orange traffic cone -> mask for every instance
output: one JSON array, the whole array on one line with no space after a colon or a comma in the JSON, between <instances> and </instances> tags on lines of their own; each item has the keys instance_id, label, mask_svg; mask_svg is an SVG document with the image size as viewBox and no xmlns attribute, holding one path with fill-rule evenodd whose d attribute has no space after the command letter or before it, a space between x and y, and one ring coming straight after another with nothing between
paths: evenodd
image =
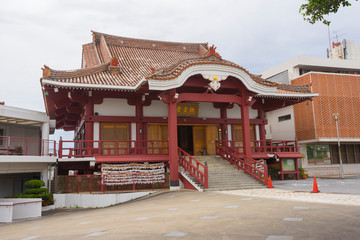
<instances>
[{"instance_id":1,"label":"orange traffic cone","mask_svg":"<svg viewBox=\"0 0 360 240\"><path fill-rule=\"evenodd\" d=\"M269 176L268 183L268 187L266 188L274 188L272 184L271 177L272 176Z\"/></svg>"},{"instance_id":2,"label":"orange traffic cone","mask_svg":"<svg viewBox=\"0 0 360 240\"><path fill-rule=\"evenodd\" d=\"M318 189L317 180L316 182L316 177L314 177L313 191L310 193L319 193L320 191Z\"/></svg>"}]
</instances>

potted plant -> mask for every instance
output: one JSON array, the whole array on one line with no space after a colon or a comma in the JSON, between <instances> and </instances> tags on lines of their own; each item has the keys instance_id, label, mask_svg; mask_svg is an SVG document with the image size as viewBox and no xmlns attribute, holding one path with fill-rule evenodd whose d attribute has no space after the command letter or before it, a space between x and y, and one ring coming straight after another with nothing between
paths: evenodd
<instances>
[{"instance_id":1,"label":"potted plant","mask_svg":"<svg viewBox=\"0 0 360 240\"><path fill-rule=\"evenodd\" d=\"M299 168L300 174L302 179L307 179L308 177L307 170L303 168Z\"/></svg>"}]
</instances>

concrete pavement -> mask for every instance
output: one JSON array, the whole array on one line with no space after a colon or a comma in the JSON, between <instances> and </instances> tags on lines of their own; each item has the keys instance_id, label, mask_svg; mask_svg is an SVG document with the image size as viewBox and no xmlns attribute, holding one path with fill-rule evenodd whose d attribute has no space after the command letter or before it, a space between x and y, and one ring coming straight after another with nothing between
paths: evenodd
<instances>
[{"instance_id":1,"label":"concrete pavement","mask_svg":"<svg viewBox=\"0 0 360 240\"><path fill-rule=\"evenodd\" d=\"M102 209L79 209L55 211L39 219L0 226L1 239L21 239L25 240L38 239L217 239L265 239L269 240L280 239L284 240L297 239L358 239L360 231L360 208L352 206L321 204L306 202L277 200L237 195L231 195L218 192L198 192L185 191L166 192L140 200Z\"/></svg>"},{"instance_id":2,"label":"concrete pavement","mask_svg":"<svg viewBox=\"0 0 360 240\"><path fill-rule=\"evenodd\" d=\"M319 190L324 193L331 193L354 194L360 194L360 176L347 176L343 179L317 178L317 182ZM275 188L290 190L297 191L302 191L309 192L313 190L313 184L314 178L307 178L309 179L278 181L272 181Z\"/></svg>"}]
</instances>

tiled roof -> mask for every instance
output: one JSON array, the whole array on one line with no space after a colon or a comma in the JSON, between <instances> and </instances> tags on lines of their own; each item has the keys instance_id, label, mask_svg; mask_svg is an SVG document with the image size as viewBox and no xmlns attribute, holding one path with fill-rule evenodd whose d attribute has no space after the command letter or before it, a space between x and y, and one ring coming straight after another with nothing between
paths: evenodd
<instances>
[{"instance_id":1,"label":"tiled roof","mask_svg":"<svg viewBox=\"0 0 360 240\"><path fill-rule=\"evenodd\" d=\"M46 65L45 68L49 70L49 74L42 77L42 79L55 81L59 83L82 84L87 84L110 86L124 86L128 87L135 86L139 83L136 81L131 81L130 79L124 80L121 74L113 74L109 72L110 63L106 63L98 66L70 71L63 71L55 70L48 68Z\"/></svg>"},{"instance_id":2,"label":"tiled roof","mask_svg":"<svg viewBox=\"0 0 360 240\"><path fill-rule=\"evenodd\" d=\"M135 86L144 78L152 73L152 69L161 69L181 60L192 58L200 58L200 49L207 49L207 43L184 43L166 42L126 38L92 32L95 42L83 45L83 57L86 64L86 68L70 71L59 71L51 69L50 74L46 74L43 78L44 79L65 83L90 84L122 86L126 86L130 87ZM110 74L107 72L108 62L104 62L104 59L108 59L113 57L117 57L121 70L121 74Z\"/></svg>"},{"instance_id":3,"label":"tiled roof","mask_svg":"<svg viewBox=\"0 0 360 240\"><path fill-rule=\"evenodd\" d=\"M273 82L263 79L258 76L250 74L247 70L240 66L232 62L213 55L209 55L209 56L197 58L187 59L176 63L168 67L158 71L153 74L146 77L147 79L160 80L169 80L173 79L177 77L186 69L192 66L196 65L209 64L213 64L229 66L239 69L246 72L254 81L267 86L276 86L277 84Z\"/></svg>"},{"instance_id":4,"label":"tiled roof","mask_svg":"<svg viewBox=\"0 0 360 240\"><path fill-rule=\"evenodd\" d=\"M150 49L155 50L184 52L191 53L195 54L199 56L199 48L201 44L205 49L208 49L208 43L190 43L172 42L160 41L140 39L117 36L92 31L93 35L93 42L99 43L102 36L104 37L107 44L110 45L115 45L119 47L127 47L143 49Z\"/></svg>"},{"instance_id":5,"label":"tiled roof","mask_svg":"<svg viewBox=\"0 0 360 240\"><path fill-rule=\"evenodd\" d=\"M277 87L277 93L282 94L311 93L308 86L297 86L281 84L263 79L260 76L251 74L245 69L235 63L222 59L219 54L215 51L215 47L208 47L207 43L185 43L158 41L128 38L93 32L93 42L88 44L83 45L83 59L85 63L85 68L71 71L60 71L51 69L45 66L43 74L43 79L50 80L47 84L53 84L60 83L65 84L88 85L86 86L96 85L122 87L134 87L138 85L142 79L165 80L170 80L176 78L186 69L194 65L209 64L214 64L234 67L246 72L254 81L260 84L271 87ZM118 73L109 70L109 60L115 57L118 59L119 67Z\"/></svg>"},{"instance_id":6,"label":"tiled roof","mask_svg":"<svg viewBox=\"0 0 360 240\"><path fill-rule=\"evenodd\" d=\"M94 43L83 44L83 53L87 53L85 54L83 54L83 59L85 62L85 67L91 67L100 65L101 62L95 45Z\"/></svg>"},{"instance_id":7,"label":"tiled roof","mask_svg":"<svg viewBox=\"0 0 360 240\"><path fill-rule=\"evenodd\" d=\"M311 93L309 85L295 85L281 84L277 83L277 93L286 94L301 93L305 94L309 94Z\"/></svg>"}]
</instances>

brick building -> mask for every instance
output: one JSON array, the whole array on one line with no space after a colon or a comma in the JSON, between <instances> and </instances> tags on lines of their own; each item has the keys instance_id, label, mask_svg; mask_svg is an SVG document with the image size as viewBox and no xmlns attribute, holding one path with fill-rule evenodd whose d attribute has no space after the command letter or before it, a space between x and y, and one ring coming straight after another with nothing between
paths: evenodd
<instances>
[{"instance_id":1,"label":"brick building","mask_svg":"<svg viewBox=\"0 0 360 240\"><path fill-rule=\"evenodd\" d=\"M339 135L342 160L345 174L360 174L360 66L360 62L355 60L327 59L308 57L297 57L285 63L268 70L263 73L263 77L280 82L290 82L295 85L300 84L310 84L311 90L320 95L311 101L307 101L293 106L271 112L267 114L269 122L268 134L277 137L278 134L286 134L281 129L286 131L289 139L296 139L299 143L300 151L303 155L302 166L307 169L310 175L319 176L339 175L340 167L337 132ZM339 127L337 131L335 118Z\"/></svg>"}]
</instances>

